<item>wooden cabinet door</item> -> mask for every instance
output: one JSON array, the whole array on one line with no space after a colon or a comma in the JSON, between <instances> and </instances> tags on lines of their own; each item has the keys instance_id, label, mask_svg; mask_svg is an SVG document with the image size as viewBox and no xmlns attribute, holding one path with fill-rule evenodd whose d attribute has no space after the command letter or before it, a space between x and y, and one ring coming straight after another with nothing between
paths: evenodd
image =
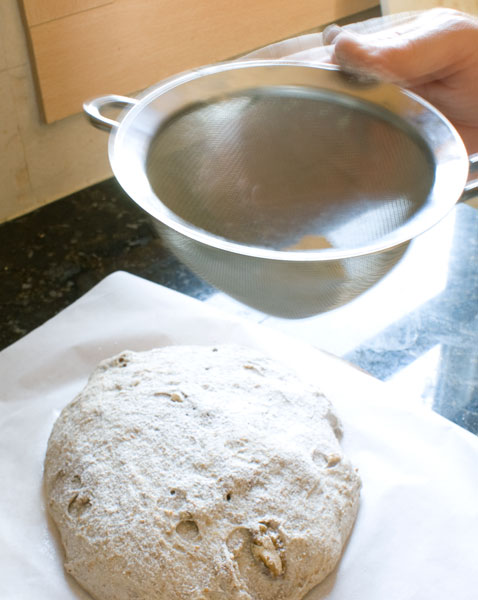
<instances>
[{"instance_id":1,"label":"wooden cabinet door","mask_svg":"<svg viewBox=\"0 0 478 600\"><path fill-rule=\"evenodd\" d=\"M41 101L46 122L51 122L81 111L82 104L86 99L103 94L132 94L153 84L166 77L187 69L230 58L270 43L301 33L337 19L378 5L377 0L239 0L233 2L226 0L23 0L25 17L31 41Z\"/></svg>"}]
</instances>

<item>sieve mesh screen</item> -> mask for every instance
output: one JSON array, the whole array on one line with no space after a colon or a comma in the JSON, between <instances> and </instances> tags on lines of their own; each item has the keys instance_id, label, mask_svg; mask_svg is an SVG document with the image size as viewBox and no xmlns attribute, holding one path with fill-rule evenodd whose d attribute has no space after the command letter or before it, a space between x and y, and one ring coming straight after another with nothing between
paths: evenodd
<instances>
[{"instance_id":1,"label":"sieve mesh screen","mask_svg":"<svg viewBox=\"0 0 478 600\"><path fill-rule=\"evenodd\" d=\"M345 96L301 88L284 87L271 90L258 89L220 98L207 104L196 104L176 114L158 130L150 146L147 162L147 175L153 191L169 209L188 222L211 233L233 241L255 246L277 249L301 247L301 240L323 242L335 248L358 248L392 232L418 211L426 200L434 180L434 164L428 149L414 134L392 118L383 110Z\"/></svg>"}]
</instances>

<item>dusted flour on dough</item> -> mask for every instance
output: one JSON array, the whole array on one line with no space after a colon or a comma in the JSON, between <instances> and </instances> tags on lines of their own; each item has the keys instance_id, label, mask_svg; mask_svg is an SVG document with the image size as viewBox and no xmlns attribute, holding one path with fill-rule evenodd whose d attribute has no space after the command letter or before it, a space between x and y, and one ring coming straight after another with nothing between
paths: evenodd
<instances>
[{"instance_id":1,"label":"dusted flour on dough","mask_svg":"<svg viewBox=\"0 0 478 600\"><path fill-rule=\"evenodd\" d=\"M45 478L49 511L60 532L66 556L65 569L98 600L299 600L335 567L357 514L360 483L357 473L343 455L339 444L340 426L328 400L277 363L251 349L234 346L172 346L141 353L125 352L100 364L81 393L62 411L51 432L45 462Z\"/></svg>"}]
</instances>

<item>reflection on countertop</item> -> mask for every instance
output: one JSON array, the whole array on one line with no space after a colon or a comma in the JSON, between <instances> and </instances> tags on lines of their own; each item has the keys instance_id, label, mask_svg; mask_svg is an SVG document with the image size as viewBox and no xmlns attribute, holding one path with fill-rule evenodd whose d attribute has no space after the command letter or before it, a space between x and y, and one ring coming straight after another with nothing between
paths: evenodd
<instances>
[{"instance_id":1,"label":"reflection on countertop","mask_svg":"<svg viewBox=\"0 0 478 600\"><path fill-rule=\"evenodd\" d=\"M146 214L128 199L115 180L109 180L53 203L17 219L0 225L0 303L1 311L0 348L8 346L73 302L107 275L115 271L124 270L184 293L225 310L296 336L320 348L343 358L393 386L405 396L415 397L430 408L478 435L478 210L462 203L444 221L412 243L404 258L394 270L370 290L346 306L308 319L289 320L266 316L234 301L202 281L176 260L156 235Z\"/></svg>"}]
</instances>

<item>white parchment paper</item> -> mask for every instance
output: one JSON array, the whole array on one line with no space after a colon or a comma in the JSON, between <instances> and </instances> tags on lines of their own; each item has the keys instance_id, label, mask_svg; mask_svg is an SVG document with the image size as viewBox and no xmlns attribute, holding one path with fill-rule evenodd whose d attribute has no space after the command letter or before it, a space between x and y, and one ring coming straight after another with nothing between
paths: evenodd
<instances>
[{"instance_id":1,"label":"white parchment paper","mask_svg":"<svg viewBox=\"0 0 478 600\"><path fill-rule=\"evenodd\" d=\"M345 426L344 448L360 472L363 482L361 505L357 521L337 570L307 597L313 600L476 600L478 592L478 438L408 399L396 398L391 388L332 356L259 325L233 319L197 301L120 271L109 277L66 310L0 354L0 599L5 600L70 600L89 598L63 570L61 548L46 514L42 486L43 459L51 427L61 408L75 396L99 361L124 349L143 350L168 344L206 344L234 342L255 346L294 367L305 377L313 380L332 400Z\"/></svg>"}]
</instances>

